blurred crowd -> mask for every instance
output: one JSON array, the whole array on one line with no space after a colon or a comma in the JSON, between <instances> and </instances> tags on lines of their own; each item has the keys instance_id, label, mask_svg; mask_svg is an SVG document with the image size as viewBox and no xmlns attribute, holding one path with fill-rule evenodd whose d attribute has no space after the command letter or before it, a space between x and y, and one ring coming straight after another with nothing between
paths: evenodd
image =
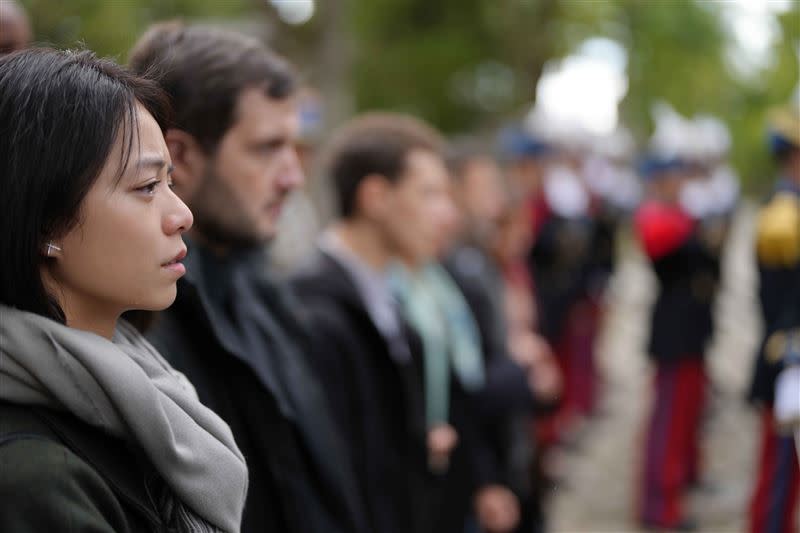
<instances>
[{"instance_id":1,"label":"blurred crowd","mask_svg":"<svg viewBox=\"0 0 800 533\"><path fill-rule=\"evenodd\" d=\"M333 533L526 533L547 531L547 497L563 476L558 451L585 437L585 421L602 414L605 384L596 357L596 341L605 321L607 288L627 236L645 254L658 281L647 350L654 373L636 490L635 523L648 530L695 530L704 518L686 512L686 492L705 481L699 439L709 384L704 352L714 331L713 309L721 278L720 261L740 198L739 180L728 162L732 142L722 119L708 116L683 117L665 102L653 106L654 134L643 143L621 126L610 135L592 135L537 108L491 134L446 139L430 125L411 115L379 111L361 114L340 125L326 124L320 96L297 80L296 68L254 39L226 30L169 21L153 25L132 48L125 75L87 54L27 48L32 32L19 6L0 2L0 172L5 198L1 234L35 234L37 245L3 244L2 254L38 253L35 271L59 291L59 313L35 300L10 266L2 278L0 385L0 529L4 531L217 531ZM800 470L800 104L776 110L765 130L776 169L775 186L760 208L753 251L758 261L764 332L754 364L750 398L762 416L761 450L748 513L751 532L797 532ZM173 303L151 303L136 270L114 278L116 246L108 245L104 258L90 261L92 238L120 240L134 262L136 241L107 221L92 230L92 181L79 194L70 180L105 167L114 155L79 166L93 133L91 98L101 99L105 85L120 84L135 95L132 146L146 147L150 117L160 123L172 184L160 193L192 211L161 219L162 231L187 243ZM125 312L104 340L77 336L110 308ZM28 168L39 151L55 154L41 164L76 170L59 185ZM80 205L85 214L83 238L59 231L58 225ZM102 353L130 359L147 374L142 384L112 364ZM171 118L162 122L151 92L159 90L171 101ZM23 232L11 208L22 203L37 227ZM74 463L56 461L49 446L74 452ZM126 76L152 79L150 93ZM67 140L65 119L74 121L77 139ZM141 400L152 388L155 404Z\"/></svg>"}]
</instances>

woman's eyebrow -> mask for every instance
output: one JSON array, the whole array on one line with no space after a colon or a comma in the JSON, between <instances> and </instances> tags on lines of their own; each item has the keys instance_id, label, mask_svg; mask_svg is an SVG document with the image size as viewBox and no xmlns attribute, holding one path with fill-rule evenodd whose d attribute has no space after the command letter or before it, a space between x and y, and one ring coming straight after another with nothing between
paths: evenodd
<instances>
[{"instance_id":1,"label":"woman's eyebrow","mask_svg":"<svg viewBox=\"0 0 800 533\"><path fill-rule=\"evenodd\" d=\"M167 164L164 158L160 156L144 156L138 161L136 166L139 168L147 168L160 169Z\"/></svg>"}]
</instances>

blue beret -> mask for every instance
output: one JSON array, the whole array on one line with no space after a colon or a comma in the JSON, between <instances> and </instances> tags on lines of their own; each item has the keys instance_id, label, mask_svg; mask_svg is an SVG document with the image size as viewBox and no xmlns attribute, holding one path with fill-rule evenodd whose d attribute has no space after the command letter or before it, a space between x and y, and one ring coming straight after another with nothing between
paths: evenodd
<instances>
[{"instance_id":1,"label":"blue beret","mask_svg":"<svg viewBox=\"0 0 800 533\"><path fill-rule=\"evenodd\" d=\"M516 158L531 157L535 158L550 154L553 150L553 147L541 139L539 139L518 127L509 127L501 132L499 141L501 153L507 157L512 158Z\"/></svg>"}]
</instances>

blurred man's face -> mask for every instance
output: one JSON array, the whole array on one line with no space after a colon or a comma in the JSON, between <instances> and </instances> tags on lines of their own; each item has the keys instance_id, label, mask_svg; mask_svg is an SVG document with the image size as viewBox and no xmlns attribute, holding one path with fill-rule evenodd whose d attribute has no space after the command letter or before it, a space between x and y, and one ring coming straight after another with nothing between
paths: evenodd
<instances>
[{"instance_id":1,"label":"blurred man's face","mask_svg":"<svg viewBox=\"0 0 800 533\"><path fill-rule=\"evenodd\" d=\"M451 232L457 213L450 190L450 178L443 160L440 156L426 150L413 150L407 155L405 172L389 190L386 210L382 222L387 239L395 253L408 261L418 264L435 259L437 255L443 248Z\"/></svg>"},{"instance_id":2,"label":"blurred man's face","mask_svg":"<svg viewBox=\"0 0 800 533\"><path fill-rule=\"evenodd\" d=\"M478 157L467 164L460 182L459 195L464 213L467 218L478 223L495 223L503 213L506 207L506 193L503 182L502 172L498 165L489 157Z\"/></svg>"},{"instance_id":3,"label":"blurred man's face","mask_svg":"<svg viewBox=\"0 0 800 533\"><path fill-rule=\"evenodd\" d=\"M544 170L547 163L544 160L530 157L524 157L510 164L508 170L509 177L516 190L525 195L534 194L538 193L541 188L543 180Z\"/></svg>"},{"instance_id":4,"label":"blurred man's face","mask_svg":"<svg viewBox=\"0 0 800 533\"><path fill-rule=\"evenodd\" d=\"M235 121L219 142L213 157L209 160L204 177L189 202L195 217L195 227L200 234L216 244L228 246L250 246L266 243L274 237L282 207L289 193L303 184L304 178L296 147L298 128L296 105L292 97L280 100L269 98L262 87L245 89L239 96Z\"/></svg>"},{"instance_id":5,"label":"blurred man's face","mask_svg":"<svg viewBox=\"0 0 800 533\"><path fill-rule=\"evenodd\" d=\"M14 2L2 1L0 4L0 56L19 50L26 48L29 44L32 38L32 33L27 16L19 5Z\"/></svg>"},{"instance_id":6,"label":"blurred man's face","mask_svg":"<svg viewBox=\"0 0 800 533\"><path fill-rule=\"evenodd\" d=\"M682 171L668 171L654 179L648 186L651 195L660 200L669 203L676 203L679 199L681 190L685 183L692 179L691 175Z\"/></svg>"}]
</instances>

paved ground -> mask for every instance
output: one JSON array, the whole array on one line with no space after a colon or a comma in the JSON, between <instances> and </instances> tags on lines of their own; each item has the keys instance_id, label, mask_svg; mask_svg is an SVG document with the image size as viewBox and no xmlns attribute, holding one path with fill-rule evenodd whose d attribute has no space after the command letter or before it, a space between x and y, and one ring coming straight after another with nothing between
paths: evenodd
<instances>
[{"instance_id":1,"label":"paved ground","mask_svg":"<svg viewBox=\"0 0 800 533\"><path fill-rule=\"evenodd\" d=\"M606 387L603 403L605 414L587 423L576 451L564 452L563 462L566 473L564 486L554 488L550 504L552 530L558 533L617 533L638 531L631 520L634 497L636 468L639 463L641 431L650 400L648 387L650 372L643 352L648 328L648 314L654 292L654 280L643 258L630 246L625 246L624 258L609 290L609 313L598 346ZM755 297L755 272L751 252L753 207L744 207L734 221L731 240L724 261L724 281L717 307L717 332L710 350L710 373L714 388L703 438L706 477L714 489L693 494L689 505L704 532L735 532L744 530L744 516L752 482L757 430L754 414L743 401L750 374L753 355L760 328Z\"/></svg>"}]
</instances>

